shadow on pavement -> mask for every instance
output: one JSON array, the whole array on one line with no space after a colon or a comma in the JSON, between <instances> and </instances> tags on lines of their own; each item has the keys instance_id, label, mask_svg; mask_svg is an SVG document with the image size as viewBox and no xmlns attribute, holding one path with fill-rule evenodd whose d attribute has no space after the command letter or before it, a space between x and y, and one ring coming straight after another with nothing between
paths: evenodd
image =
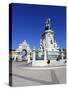
<instances>
[{"instance_id":1,"label":"shadow on pavement","mask_svg":"<svg viewBox=\"0 0 68 90\"><path fill-rule=\"evenodd\" d=\"M52 82L45 81L43 80L39 80L34 78L23 76L15 74L11 74L14 76L20 78L27 80L28 80L38 83L44 84L49 85L47 84L52 84Z\"/></svg>"},{"instance_id":2,"label":"shadow on pavement","mask_svg":"<svg viewBox=\"0 0 68 90\"><path fill-rule=\"evenodd\" d=\"M60 84L58 79L57 75L56 75L54 70L51 70L51 72L52 84Z\"/></svg>"},{"instance_id":3,"label":"shadow on pavement","mask_svg":"<svg viewBox=\"0 0 68 90\"><path fill-rule=\"evenodd\" d=\"M59 84L59 81L54 71L55 70L51 70L51 74L52 82L50 82L46 81L33 78L24 76L19 75L15 74L10 74L10 76L14 76L20 78L31 81L42 84L42 85L45 84L45 85L52 84Z\"/></svg>"}]
</instances>

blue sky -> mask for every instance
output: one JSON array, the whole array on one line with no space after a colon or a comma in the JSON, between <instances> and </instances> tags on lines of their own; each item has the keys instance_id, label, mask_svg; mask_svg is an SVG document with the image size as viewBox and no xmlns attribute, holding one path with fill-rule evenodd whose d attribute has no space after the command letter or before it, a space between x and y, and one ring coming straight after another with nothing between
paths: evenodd
<instances>
[{"instance_id":1,"label":"blue sky","mask_svg":"<svg viewBox=\"0 0 68 90\"><path fill-rule=\"evenodd\" d=\"M52 29L54 32L55 38L60 48L66 48L66 8L62 6L55 6L39 5L23 4L12 4L12 48L15 49L18 47L19 43L20 43L24 40L28 40L27 41L30 45L31 48L35 47L37 48L39 47L39 43L40 41L41 35L44 31L44 22L49 18L51 18L51 25Z\"/></svg>"}]
</instances>

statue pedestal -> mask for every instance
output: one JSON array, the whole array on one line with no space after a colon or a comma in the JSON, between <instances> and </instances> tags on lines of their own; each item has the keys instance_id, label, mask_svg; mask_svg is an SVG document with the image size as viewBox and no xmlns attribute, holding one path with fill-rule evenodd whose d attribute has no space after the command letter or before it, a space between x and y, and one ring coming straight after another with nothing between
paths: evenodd
<instances>
[{"instance_id":1,"label":"statue pedestal","mask_svg":"<svg viewBox=\"0 0 68 90\"><path fill-rule=\"evenodd\" d=\"M47 59L46 54L46 49L44 52L44 59L39 60L41 59L36 60L36 51L34 49L33 54L32 66L46 66L47 64L47 62L46 57Z\"/></svg>"}]
</instances>

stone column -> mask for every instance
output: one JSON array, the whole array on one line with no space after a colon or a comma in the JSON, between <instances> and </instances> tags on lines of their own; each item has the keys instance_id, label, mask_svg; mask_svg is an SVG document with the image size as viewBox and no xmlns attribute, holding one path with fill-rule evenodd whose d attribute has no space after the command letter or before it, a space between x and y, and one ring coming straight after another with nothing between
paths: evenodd
<instances>
[{"instance_id":1,"label":"stone column","mask_svg":"<svg viewBox=\"0 0 68 90\"><path fill-rule=\"evenodd\" d=\"M16 61L16 55L14 58L14 61Z\"/></svg>"},{"instance_id":2,"label":"stone column","mask_svg":"<svg viewBox=\"0 0 68 90\"><path fill-rule=\"evenodd\" d=\"M35 61L35 49L33 49L33 61Z\"/></svg>"},{"instance_id":3,"label":"stone column","mask_svg":"<svg viewBox=\"0 0 68 90\"><path fill-rule=\"evenodd\" d=\"M35 62L36 58L35 60L35 49L33 49L33 55L32 66L35 66L36 63Z\"/></svg>"},{"instance_id":4,"label":"stone column","mask_svg":"<svg viewBox=\"0 0 68 90\"><path fill-rule=\"evenodd\" d=\"M44 60L47 60L46 49L44 49Z\"/></svg>"},{"instance_id":5,"label":"stone column","mask_svg":"<svg viewBox=\"0 0 68 90\"><path fill-rule=\"evenodd\" d=\"M30 52L28 52L27 57L28 61L26 62L30 63L31 62L30 57Z\"/></svg>"},{"instance_id":6,"label":"stone column","mask_svg":"<svg viewBox=\"0 0 68 90\"><path fill-rule=\"evenodd\" d=\"M17 53L14 58L14 60L15 62L17 57L18 59L18 57Z\"/></svg>"},{"instance_id":7,"label":"stone column","mask_svg":"<svg viewBox=\"0 0 68 90\"><path fill-rule=\"evenodd\" d=\"M30 48L28 44L27 49L27 55L28 63L30 63L31 62L30 57Z\"/></svg>"},{"instance_id":8,"label":"stone column","mask_svg":"<svg viewBox=\"0 0 68 90\"><path fill-rule=\"evenodd\" d=\"M62 49L61 52L61 58L63 61L64 54Z\"/></svg>"}]
</instances>

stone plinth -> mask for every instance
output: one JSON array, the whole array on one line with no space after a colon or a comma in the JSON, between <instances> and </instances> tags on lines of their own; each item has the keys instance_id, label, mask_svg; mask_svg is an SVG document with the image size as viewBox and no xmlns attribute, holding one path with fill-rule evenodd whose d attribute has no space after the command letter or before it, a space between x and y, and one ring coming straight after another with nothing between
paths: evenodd
<instances>
[{"instance_id":1,"label":"stone plinth","mask_svg":"<svg viewBox=\"0 0 68 90\"><path fill-rule=\"evenodd\" d=\"M32 66L46 66L47 65L46 56L46 49L44 52L44 59L42 60L36 60L35 56L36 58L36 53L34 49L33 51L33 57Z\"/></svg>"}]
</instances>

